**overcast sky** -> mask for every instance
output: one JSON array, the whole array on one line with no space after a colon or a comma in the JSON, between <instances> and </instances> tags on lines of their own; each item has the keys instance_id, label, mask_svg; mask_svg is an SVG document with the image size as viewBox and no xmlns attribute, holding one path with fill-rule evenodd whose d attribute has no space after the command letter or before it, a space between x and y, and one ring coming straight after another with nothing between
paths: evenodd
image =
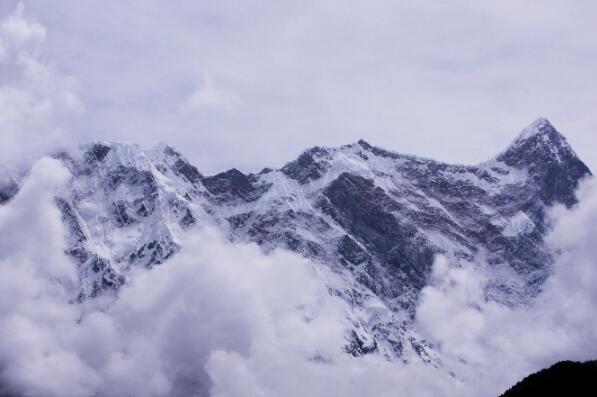
<instances>
[{"instance_id":1,"label":"overcast sky","mask_svg":"<svg viewBox=\"0 0 597 397\"><path fill-rule=\"evenodd\" d=\"M164 140L181 150L206 174L234 167L251 172L266 166L281 166L309 146L346 144L361 138L385 148L453 162L473 163L488 159L505 147L521 129L539 116L548 117L592 168L597 170L597 118L593 117L597 106L597 24L597 2L564 0L520 1L355 1L337 0L297 1L217 0L189 1L25 0L24 16L46 29L36 44L35 58L68 88L67 103L77 111L52 117L52 122L71 132L77 140L100 139L137 142L147 147ZM15 12L16 0L0 0L0 16L4 20ZM9 85L16 72L4 67L0 79L3 86Z\"/></svg>"}]
</instances>

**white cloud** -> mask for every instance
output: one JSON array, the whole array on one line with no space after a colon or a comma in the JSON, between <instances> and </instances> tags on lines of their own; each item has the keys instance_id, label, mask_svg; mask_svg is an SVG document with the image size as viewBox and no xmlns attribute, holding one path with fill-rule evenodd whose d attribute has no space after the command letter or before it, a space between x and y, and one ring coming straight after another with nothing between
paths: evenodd
<instances>
[{"instance_id":1,"label":"white cloud","mask_svg":"<svg viewBox=\"0 0 597 397\"><path fill-rule=\"evenodd\" d=\"M44 40L46 35L46 31L44 26L34 21L29 21L24 18L24 13L25 7L23 3L18 3L14 12L9 17L5 19L0 28L3 37L3 41L8 48L18 54L36 52L39 46Z\"/></svg>"},{"instance_id":2,"label":"white cloud","mask_svg":"<svg viewBox=\"0 0 597 397\"><path fill-rule=\"evenodd\" d=\"M239 96L233 92L227 91L217 86L207 71L205 71L203 75L203 79L201 84L186 100L183 104L181 109L185 112L216 111L230 111L241 104L241 100Z\"/></svg>"},{"instance_id":3,"label":"white cloud","mask_svg":"<svg viewBox=\"0 0 597 397\"><path fill-rule=\"evenodd\" d=\"M82 112L83 108L75 92L75 82L70 78L64 78L58 75L45 63L39 58L39 49L46 37L46 30L42 25L25 17L25 6L20 2L12 14L0 21L0 133L3 141L0 147L0 167L13 168L17 162L30 161L34 158L47 153L52 149L70 142L70 135L64 128L69 118Z\"/></svg>"}]
</instances>

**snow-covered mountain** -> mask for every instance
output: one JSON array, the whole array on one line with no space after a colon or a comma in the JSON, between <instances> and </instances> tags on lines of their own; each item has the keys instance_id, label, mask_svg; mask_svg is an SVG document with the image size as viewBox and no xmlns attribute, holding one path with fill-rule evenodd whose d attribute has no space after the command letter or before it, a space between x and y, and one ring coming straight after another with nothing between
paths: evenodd
<instances>
[{"instance_id":1,"label":"snow-covered mountain","mask_svg":"<svg viewBox=\"0 0 597 397\"><path fill-rule=\"evenodd\" d=\"M352 329L347 330L346 351L356 356L372 353L405 360L420 356L425 362L435 362L433 350L410 327L420 290L427 284L435 255L442 254L454 264L481 258L491 266L488 298L509 305L518 305L537 294L550 271L551 254L542 241L549 227L545 209L558 202L571 207L575 202L574 192L581 178L591 173L559 132L544 118L529 125L509 147L493 159L475 166L453 165L381 149L363 141L335 148L312 147L278 170L268 169L248 175L234 169L206 177L177 150L163 143L148 151L134 144L95 142L82 145L79 151L55 153L72 173L71 182L56 200L67 228L69 246L67 253L78 265L81 281L79 299L84 300L106 293L115 293L127 280L131 268L157 266L180 251L183 236L189 229L209 224L222 230L232 241L255 242L267 252L279 248L289 249L313 260L331 275L327 281L330 293L341 297L350 304ZM8 201L18 190L18 182L12 180L0 188L0 202Z\"/></svg>"}]
</instances>

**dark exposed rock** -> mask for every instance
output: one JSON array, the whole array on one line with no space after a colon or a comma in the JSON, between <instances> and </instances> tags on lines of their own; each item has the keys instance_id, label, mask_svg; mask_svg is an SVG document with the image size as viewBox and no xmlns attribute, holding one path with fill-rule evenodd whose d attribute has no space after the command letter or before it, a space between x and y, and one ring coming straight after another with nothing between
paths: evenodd
<instances>
[{"instance_id":1,"label":"dark exposed rock","mask_svg":"<svg viewBox=\"0 0 597 397\"><path fill-rule=\"evenodd\" d=\"M202 176L199 172L196 167L192 166L191 164L184 160L181 159L176 161L174 168L175 173L179 174L183 176L192 183L197 183L201 180Z\"/></svg>"},{"instance_id":2,"label":"dark exposed rock","mask_svg":"<svg viewBox=\"0 0 597 397\"><path fill-rule=\"evenodd\" d=\"M187 228L195 224L196 223L196 219L192 212L187 208L185 212L183 217L180 219L179 223L182 228Z\"/></svg>"},{"instance_id":3,"label":"dark exposed rock","mask_svg":"<svg viewBox=\"0 0 597 397\"><path fill-rule=\"evenodd\" d=\"M126 278L122 275L117 273L111 265L109 260L87 250L80 245L74 245L66 251L66 254L75 260L79 267L83 281L94 280L88 291L84 287L80 290L78 299L81 301L90 297L95 297L105 291L117 291L124 283Z\"/></svg>"},{"instance_id":4,"label":"dark exposed rock","mask_svg":"<svg viewBox=\"0 0 597 397\"><path fill-rule=\"evenodd\" d=\"M247 225L247 223L253 214L252 212L245 212L247 213L243 213L236 215L228 217L227 220L232 228L235 229L241 228Z\"/></svg>"},{"instance_id":5,"label":"dark exposed rock","mask_svg":"<svg viewBox=\"0 0 597 397\"><path fill-rule=\"evenodd\" d=\"M399 277L406 273L410 279L410 285L416 288L422 288L425 284L426 275L429 270L433 260L433 252L421 244L417 238L417 229L411 224L403 222L400 215L402 206L390 197L370 180L348 173L343 173L325 189L323 193L331 205L322 207L323 211L329 215L363 245L381 259L389 273ZM400 276L395 270L400 270Z\"/></svg>"},{"instance_id":6,"label":"dark exposed rock","mask_svg":"<svg viewBox=\"0 0 597 397\"><path fill-rule=\"evenodd\" d=\"M70 248L66 250L66 254L70 256L75 259L77 263L81 264L85 262L86 262L89 257L90 253L79 245L74 245Z\"/></svg>"},{"instance_id":7,"label":"dark exposed rock","mask_svg":"<svg viewBox=\"0 0 597 397\"><path fill-rule=\"evenodd\" d=\"M95 297L103 291L109 290L114 291L124 284L125 280L124 276L116 273L108 260L100 257L94 254L90 258L88 266L97 276L91 290L90 297Z\"/></svg>"},{"instance_id":8,"label":"dark exposed rock","mask_svg":"<svg viewBox=\"0 0 597 397\"><path fill-rule=\"evenodd\" d=\"M146 217L150 215L151 214L150 209L148 209L144 202L141 201L136 212L136 215L142 217Z\"/></svg>"},{"instance_id":9,"label":"dark exposed rock","mask_svg":"<svg viewBox=\"0 0 597 397\"><path fill-rule=\"evenodd\" d=\"M63 198L57 197L55 200L58 207L61 212L63 221L67 227L67 233L71 236L70 240L73 240L77 242L82 242L88 239L87 238L80 224L78 219L69 202Z\"/></svg>"},{"instance_id":10,"label":"dark exposed rock","mask_svg":"<svg viewBox=\"0 0 597 397\"><path fill-rule=\"evenodd\" d=\"M137 168L120 165L114 170L109 173L108 178L108 185L110 190L114 190L123 183L132 186L137 186L141 188L144 195L147 199L157 198L158 190L157 184L154 176L150 171L137 169Z\"/></svg>"},{"instance_id":11,"label":"dark exposed rock","mask_svg":"<svg viewBox=\"0 0 597 397\"><path fill-rule=\"evenodd\" d=\"M376 341L374 340L368 343L367 343L353 330L347 338L347 344L345 347L345 351L355 357L357 357L375 352L379 349Z\"/></svg>"},{"instance_id":12,"label":"dark exposed rock","mask_svg":"<svg viewBox=\"0 0 597 397\"><path fill-rule=\"evenodd\" d=\"M199 183L203 177L196 167L191 164L178 152L171 147L167 145L164 149L164 154L173 160L172 170L175 174L183 177L187 180L193 184Z\"/></svg>"},{"instance_id":13,"label":"dark exposed rock","mask_svg":"<svg viewBox=\"0 0 597 397\"><path fill-rule=\"evenodd\" d=\"M166 236L158 240L154 240L141 246L134 252L129 255L128 259L129 263L137 263L146 267L150 267L161 264L177 252L179 251L180 246L173 241L170 237Z\"/></svg>"},{"instance_id":14,"label":"dark exposed rock","mask_svg":"<svg viewBox=\"0 0 597 397\"><path fill-rule=\"evenodd\" d=\"M0 204L4 204L14 197L18 193L19 187L17 183L11 179L5 182L0 182Z\"/></svg>"},{"instance_id":15,"label":"dark exposed rock","mask_svg":"<svg viewBox=\"0 0 597 397\"><path fill-rule=\"evenodd\" d=\"M246 201L253 201L259 198L261 194L268 190L271 185L255 185L251 178L236 169L231 169L225 172L209 177L203 179L203 185L215 196L220 200L225 202L232 201L236 199L240 199Z\"/></svg>"},{"instance_id":16,"label":"dark exposed rock","mask_svg":"<svg viewBox=\"0 0 597 397\"><path fill-rule=\"evenodd\" d=\"M265 175L270 173L274 171L273 169L266 167L267 168L263 168L259 173L259 175Z\"/></svg>"},{"instance_id":17,"label":"dark exposed rock","mask_svg":"<svg viewBox=\"0 0 597 397\"><path fill-rule=\"evenodd\" d=\"M110 151L111 147L105 144L101 143L94 143L85 154L85 157L88 163L92 164L102 162Z\"/></svg>"},{"instance_id":18,"label":"dark exposed rock","mask_svg":"<svg viewBox=\"0 0 597 397\"><path fill-rule=\"evenodd\" d=\"M114 202L112 206L114 215L120 227L130 225L136 222L134 214L141 217L146 217L155 211L156 202L158 195L158 188L156 180L153 174L147 170L141 170L133 167L123 166L121 165L109 172L107 180L108 189L113 191L123 184L132 189L137 189L140 195L129 202L129 198L124 199Z\"/></svg>"},{"instance_id":19,"label":"dark exposed rock","mask_svg":"<svg viewBox=\"0 0 597 397\"><path fill-rule=\"evenodd\" d=\"M400 325L394 324L385 324L377 324L372 328L372 332L375 338L381 340L387 341L391 347L395 355L398 357L402 356L405 347L404 345L406 341L402 338L397 338L388 330L395 329L401 329ZM418 352L423 350L423 347L418 347L414 350Z\"/></svg>"},{"instance_id":20,"label":"dark exposed rock","mask_svg":"<svg viewBox=\"0 0 597 397\"><path fill-rule=\"evenodd\" d=\"M297 180L301 185L320 178L330 166L325 162L321 162L317 161L317 157L329 155L326 150L318 147L313 148L308 150L301 154L296 160L285 165L281 170L285 174L291 178Z\"/></svg>"},{"instance_id":21,"label":"dark exposed rock","mask_svg":"<svg viewBox=\"0 0 597 397\"><path fill-rule=\"evenodd\" d=\"M367 252L367 251L360 246L354 239L347 235L344 235L340 240L338 244L338 252L342 257L344 259L353 265L357 265L371 260L371 256Z\"/></svg>"},{"instance_id":22,"label":"dark exposed rock","mask_svg":"<svg viewBox=\"0 0 597 397\"><path fill-rule=\"evenodd\" d=\"M129 214L128 204L124 201L121 200L116 202L112 203L112 208L113 208L112 212L115 220L116 225L119 227L125 227L133 224L137 222L135 218Z\"/></svg>"}]
</instances>

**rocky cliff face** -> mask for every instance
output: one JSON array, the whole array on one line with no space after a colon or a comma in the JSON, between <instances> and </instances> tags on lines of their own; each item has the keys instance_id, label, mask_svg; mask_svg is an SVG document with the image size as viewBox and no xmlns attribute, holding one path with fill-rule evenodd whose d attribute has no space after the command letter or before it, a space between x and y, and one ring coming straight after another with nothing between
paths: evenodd
<instances>
[{"instance_id":1,"label":"rocky cliff face","mask_svg":"<svg viewBox=\"0 0 597 397\"><path fill-rule=\"evenodd\" d=\"M549 271L551 258L542 241L548 226L544 210L555 203L575 204L574 191L581 178L591 174L560 133L545 119L539 119L521 133L512 145L494 159L475 166L453 165L379 149L363 141L336 148L311 148L280 169L246 175L235 169L207 177L173 148L162 144L147 152L136 145L100 142L82 145L80 153L58 153L73 175L69 188L55 200L68 231L68 255L79 265L81 280L80 300L89 299L101 293L115 293L126 280L130 267L154 267L174 256L181 247L181 238L188 229L200 225L216 225L235 241L256 242L266 251L284 247L309 258L335 275L335 281L329 283L330 292L344 298L354 310L350 315L354 328L347 331L346 351L356 356L371 353L384 354L388 359L418 357L432 363L434 353L408 326L416 305L419 291L425 286L435 255L445 255L455 264L483 257L493 269L488 298L510 305L521 304L538 292ZM8 201L18 188L14 183L0 188L0 201Z\"/></svg>"}]
</instances>

